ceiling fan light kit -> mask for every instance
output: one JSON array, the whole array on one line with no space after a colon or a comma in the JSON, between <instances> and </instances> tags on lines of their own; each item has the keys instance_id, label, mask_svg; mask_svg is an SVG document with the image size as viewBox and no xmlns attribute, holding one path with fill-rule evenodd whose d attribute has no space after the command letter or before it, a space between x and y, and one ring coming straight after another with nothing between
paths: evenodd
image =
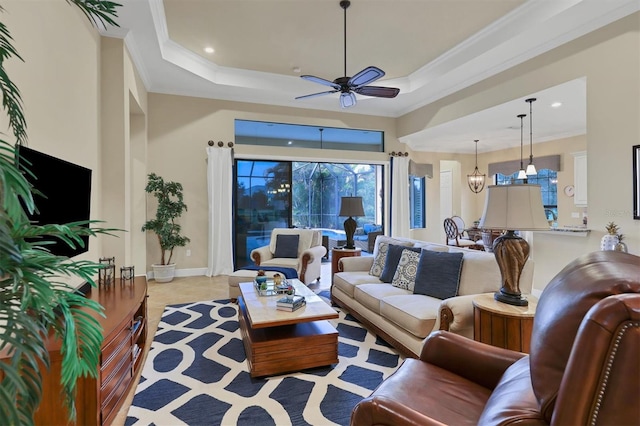
<instances>
[{"instance_id":1,"label":"ceiling fan light kit","mask_svg":"<svg viewBox=\"0 0 640 426\"><path fill-rule=\"evenodd\" d=\"M397 96L400 90L397 88L377 86L368 86L368 85L384 76L385 72L379 68L374 66L369 66L351 77L347 77L346 24L346 12L351 3L349 0L342 0L339 4L344 11L344 76L331 81L311 75L302 75L301 78L313 82L332 87L333 90L325 91L297 97L295 99L303 99L326 95L340 92L340 106L343 108L348 108L356 105L357 101L355 93L371 97L392 98Z\"/></svg>"}]
</instances>

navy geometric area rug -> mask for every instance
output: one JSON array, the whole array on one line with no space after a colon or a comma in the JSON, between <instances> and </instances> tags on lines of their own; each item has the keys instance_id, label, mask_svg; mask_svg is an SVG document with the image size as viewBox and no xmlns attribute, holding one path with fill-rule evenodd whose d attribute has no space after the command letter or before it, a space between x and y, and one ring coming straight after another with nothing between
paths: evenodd
<instances>
[{"instance_id":1,"label":"navy geometric area rug","mask_svg":"<svg viewBox=\"0 0 640 426\"><path fill-rule=\"evenodd\" d=\"M237 306L227 300L219 300L176 305L166 307L146 360L125 425L308 425L348 425L353 406L368 395L402 363L402 357L385 342L370 333L354 318L339 311L339 319L331 321L339 333L339 364L265 378L251 378L248 372L246 357L239 330Z\"/></svg>"}]
</instances>

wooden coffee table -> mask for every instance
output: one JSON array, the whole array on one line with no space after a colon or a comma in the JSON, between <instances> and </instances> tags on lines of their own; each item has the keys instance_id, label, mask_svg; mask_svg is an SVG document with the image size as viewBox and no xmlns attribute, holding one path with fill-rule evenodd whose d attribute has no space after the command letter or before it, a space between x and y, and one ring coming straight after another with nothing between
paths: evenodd
<instances>
[{"instance_id":1,"label":"wooden coffee table","mask_svg":"<svg viewBox=\"0 0 640 426\"><path fill-rule=\"evenodd\" d=\"M253 282L239 283L241 296L238 300L239 310L239 324L251 377L267 376L338 363L338 332L328 320L338 318L338 313L299 280L289 280L293 285L297 294L305 297L306 305L293 312L276 310L276 302L284 295L260 296L255 289Z\"/></svg>"}]
</instances>

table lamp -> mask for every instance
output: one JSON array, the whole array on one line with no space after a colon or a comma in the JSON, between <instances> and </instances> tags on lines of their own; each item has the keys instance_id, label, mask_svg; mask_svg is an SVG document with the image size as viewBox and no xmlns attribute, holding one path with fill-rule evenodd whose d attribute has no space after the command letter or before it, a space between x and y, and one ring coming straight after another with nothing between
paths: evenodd
<instances>
[{"instance_id":1,"label":"table lamp","mask_svg":"<svg viewBox=\"0 0 640 426\"><path fill-rule=\"evenodd\" d=\"M345 248L350 249L355 249L354 236L357 224L353 217L364 216L362 197L341 197L341 204L339 216L349 216L344 222L344 228L346 236L346 244Z\"/></svg>"},{"instance_id":2,"label":"table lamp","mask_svg":"<svg viewBox=\"0 0 640 426\"><path fill-rule=\"evenodd\" d=\"M499 267L502 279L500 291L495 293L495 299L508 304L520 306L528 306L528 301L520 295L519 282L521 273L528 258L530 249L526 240L515 234L515 230L524 231L548 230L549 226L542 203L541 190L540 185L524 185L492 185L488 187L483 215L480 224L480 228L506 230L504 234L494 240L493 247L493 252Z\"/></svg>"}]
</instances>

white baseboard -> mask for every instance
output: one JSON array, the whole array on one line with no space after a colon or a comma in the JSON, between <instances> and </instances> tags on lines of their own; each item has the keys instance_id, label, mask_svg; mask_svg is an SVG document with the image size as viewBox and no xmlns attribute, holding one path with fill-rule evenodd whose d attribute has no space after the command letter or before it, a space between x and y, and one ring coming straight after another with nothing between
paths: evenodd
<instances>
[{"instance_id":1,"label":"white baseboard","mask_svg":"<svg viewBox=\"0 0 640 426\"><path fill-rule=\"evenodd\" d=\"M207 268L191 268L187 269L175 269L175 277L180 277L201 276L205 276L206 274ZM151 271L147 271L146 276L148 280L154 279L154 274L152 269Z\"/></svg>"}]
</instances>

